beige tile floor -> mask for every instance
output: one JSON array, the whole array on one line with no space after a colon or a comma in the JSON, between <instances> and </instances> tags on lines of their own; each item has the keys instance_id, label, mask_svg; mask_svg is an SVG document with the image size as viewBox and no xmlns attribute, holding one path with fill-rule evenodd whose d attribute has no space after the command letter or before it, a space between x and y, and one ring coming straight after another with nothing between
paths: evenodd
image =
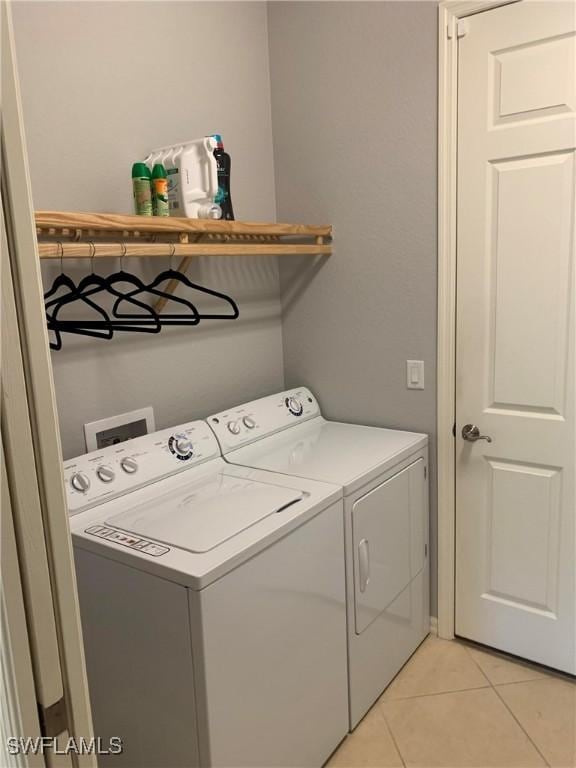
<instances>
[{"instance_id":1,"label":"beige tile floor","mask_svg":"<svg viewBox=\"0 0 576 768\"><path fill-rule=\"evenodd\" d=\"M432 636L427 639L369 712L353 733L348 736L328 762L327 768L394 768L530 768L534 766L550 766L554 768L573 768L576 764L576 684L569 678L457 641L445 641Z\"/></svg>"}]
</instances>

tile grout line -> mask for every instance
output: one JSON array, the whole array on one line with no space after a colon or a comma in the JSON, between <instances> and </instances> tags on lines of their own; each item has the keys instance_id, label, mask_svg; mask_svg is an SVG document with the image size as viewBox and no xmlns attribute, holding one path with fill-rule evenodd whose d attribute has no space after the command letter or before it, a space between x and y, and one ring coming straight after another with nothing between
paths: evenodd
<instances>
[{"instance_id":1,"label":"tile grout line","mask_svg":"<svg viewBox=\"0 0 576 768\"><path fill-rule=\"evenodd\" d=\"M544 761L545 765L550 768L550 764L530 735L516 716L515 714L500 694L496 686L492 686L496 694L522 730L525 734L530 742Z\"/></svg>"},{"instance_id":2,"label":"tile grout line","mask_svg":"<svg viewBox=\"0 0 576 768\"><path fill-rule=\"evenodd\" d=\"M465 645L461 645L465 650L467 654L470 659L478 669L487 682L489 687L494 688L494 686L487 674L478 662L474 657L469 647Z\"/></svg>"},{"instance_id":3,"label":"tile grout line","mask_svg":"<svg viewBox=\"0 0 576 768\"><path fill-rule=\"evenodd\" d=\"M488 682L490 687L504 706L509 712L514 720L515 721L544 762L547 767L550 768L550 764L544 755L514 713L500 694L495 684L493 684L489 678L468 648L466 648L469 657L478 668L483 676L485 677ZM532 681L524 681L528 683Z\"/></svg>"},{"instance_id":4,"label":"tile grout line","mask_svg":"<svg viewBox=\"0 0 576 768\"><path fill-rule=\"evenodd\" d=\"M487 686L476 687L446 691L434 692L402 697L387 699L380 698L374 706L377 706L386 726L390 736L404 767L406 768L406 761L399 745L396 739L392 728L384 710L384 704L429 697L469 691L474 690L485 690L491 687L491 683L487 680ZM480 670L484 678L487 679L486 676L482 670Z\"/></svg>"},{"instance_id":5,"label":"tile grout line","mask_svg":"<svg viewBox=\"0 0 576 768\"><path fill-rule=\"evenodd\" d=\"M522 680L516 681L512 683L496 683L496 685L502 685L513 684L551 678L556 679L564 680L572 683L576 682L576 675L572 675L523 658L479 644L464 638L458 638L455 640L462 648L466 649L477 665L480 666L473 656L473 651L481 652L488 656L513 664L520 667L526 671L534 672L536 677L527 677ZM486 676L481 667L481 672Z\"/></svg>"},{"instance_id":6,"label":"tile grout line","mask_svg":"<svg viewBox=\"0 0 576 768\"><path fill-rule=\"evenodd\" d=\"M400 758L403 768L407 768L406 761L395 736L389 721L384 710L383 701L384 692L380 698L376 701L374 706L376 706L383 720L392 741ZM418 647L418 648L408 661L408 665L416 655L417 655L427 639ZM400 701L404 699L394 699L391 701ZM404 698L406 699L411 698L418 698L418 696ZM401 669L396 677L401 674Z\"/></svg>"},{"instance_id":7,"label":"tile grout line","mask_svg":"<svg viewBox=\"0 0 576 768\"><path fill-rule=\"evenodd\" d=\"M484 672L480 670L483 676L487 681L487 685L483 686L445 691L427 693L388 699L379 698L375 704L378 708L394 745L402 762L403 767L407 768L405 759L400 747L396 739L392 728L384 710L384 704L411 700L419 698L424 698L476 690L485 690L492 687Z\"/></svg>"},{"instance_id":8,"label":"tile grout line","mask_svg":"<svg viewBox=\"0 0 576 768\"><path fill-rule=\"evenodd\" d=\"M382 703L390 703L400 701L412 700L412 699L446 695L456 693L460 693L470 691L484 690L493 686L489 682L487 685L453 689L426 693L415 694L407 696L400 696L393 698L386 698L382 699Z\"/></svg>"},{"instance_id":9,"label":"tile grout line","mask_svg":"<svg viewBox=\"0 0 576 768\"><path fill-rule=\"evenodd\" d=\"M379 711L382 717L391 739L394 745L401 760L403 768L406 768L406 762L395 737L390 724L382 707L379 706ZM376 703L379 705L379 702Z\"/></svg>"}]
</instances>

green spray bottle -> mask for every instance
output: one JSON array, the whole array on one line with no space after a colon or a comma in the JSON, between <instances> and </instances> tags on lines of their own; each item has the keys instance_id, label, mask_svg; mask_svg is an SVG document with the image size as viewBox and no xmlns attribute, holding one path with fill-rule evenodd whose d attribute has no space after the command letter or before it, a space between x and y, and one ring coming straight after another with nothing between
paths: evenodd
<instances>
[{"instance_id":1,"label":"green spray bottle","mask_svg":"<svg viewBox=\"0 0 576 768\"><path fill-rule=\"evenodd\" d=\"M136 215L153 216L152 201L151 174L147 165L142 162L135 162L132 167L132 180L134 205Z\"/></svg>"},{"instance_id":2,"label":"green spray bottle","mask_svg":"<svg viewBox=\"0 0 576 768\"><path fill-rule=\"evenodd\" d=\"M155 216L169 216L168 191L168 185L167 172L163 164L157 163L153 166L152 175L152 200L153 212Z\"/></svg>"}]
</instances>

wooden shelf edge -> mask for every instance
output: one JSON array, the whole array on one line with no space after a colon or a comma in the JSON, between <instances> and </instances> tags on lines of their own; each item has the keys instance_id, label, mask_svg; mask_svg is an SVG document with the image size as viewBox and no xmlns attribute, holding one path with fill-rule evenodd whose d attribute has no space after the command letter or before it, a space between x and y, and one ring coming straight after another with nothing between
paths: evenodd
<instances>
[{"instance_id":1,"label":"wooden shelf edge","mask_svg":"<svg viewBox=\"0 0 576 768\"><path fill-rule=\"evenodd\" d=\"M35 218L37 229L42 230L41 235L48 229L47 235L54 235L49 230L70 230L72 233L77 230L100 232L118 232L162 234L192 233L226 235L264 235L331 238L332 234L332 225L318 225L231 221L195 219L175 217L151 217L102 213L67 212L59 211L36 211Z\"/></svg>"},{"instance_id":2,"label":"wooden shelf edge","mask_svg":"<svg viewBox=\"0 0 576 768\"><path fill-rule=\"evenodd\" d=\"M87 241L78 243L63 243L61 248L57 243L39 243L38 248L39 255L42 260L153 257L165 258L170 256L181 257L220 256L272 256L295 255L331 255L332 249L330 245L294 244L256 244L252 245L242 244L211 243L201 244L176 244L172 251L166 244L150 243L131 243L124 245L113 243L98 243L94 249Z\"/></svg>"}]
</instances>

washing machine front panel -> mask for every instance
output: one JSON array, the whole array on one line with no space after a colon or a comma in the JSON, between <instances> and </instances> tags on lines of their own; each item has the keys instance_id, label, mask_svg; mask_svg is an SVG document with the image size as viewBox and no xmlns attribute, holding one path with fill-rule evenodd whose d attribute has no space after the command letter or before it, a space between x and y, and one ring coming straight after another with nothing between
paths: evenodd
<instances>
[{"instance_id":1,"label":"washing machine front panel","mask_svg":"<svg viewBox=\"0 0 576 768\"><path fill-rule=\"evenodd\" d=\"M94 717L102 736L122 735L127 752L103 759L104 766L128 768L198 768L282 768L289 765L320 768L345 735L348 728L345 579L342 500L336 502L202 590L187 589L134 567L111 559L110 551L97 554L76 548L75 555Z\"/></svg>"},{"instance_id":2,"label":"washing machine front panel","mask_svg":"<svg viewBox=\"0 0 576 768\"><path fill-rule=\"evenodd\" d=\"M345 579L342 502L332 506L231 573L199 592L190 592L190 614L194 646L202 651L194 662L203 670L198 689L202 721L201 764L222 768L263 768L323 765L348 730L348 704Z\"/></svg>"},{"instance_id":3,"label":"washing machine front panel","mask_svg":"<svg viewBox=\"0 0 576 768\"><path fill-rule=\"evenodd\" d=\"M198 733L196 727L198 715L195 693L195 672L192 658L188 600L188 590L179 585L101 555L75 548L75 561L89 689L95 732L105 742L114 736L123 738L123 753L116 755L101 755L98 759L99 768L157 768L168 765L172 768L196 768L200 766Z\"/></svg>"}]
</instances>

